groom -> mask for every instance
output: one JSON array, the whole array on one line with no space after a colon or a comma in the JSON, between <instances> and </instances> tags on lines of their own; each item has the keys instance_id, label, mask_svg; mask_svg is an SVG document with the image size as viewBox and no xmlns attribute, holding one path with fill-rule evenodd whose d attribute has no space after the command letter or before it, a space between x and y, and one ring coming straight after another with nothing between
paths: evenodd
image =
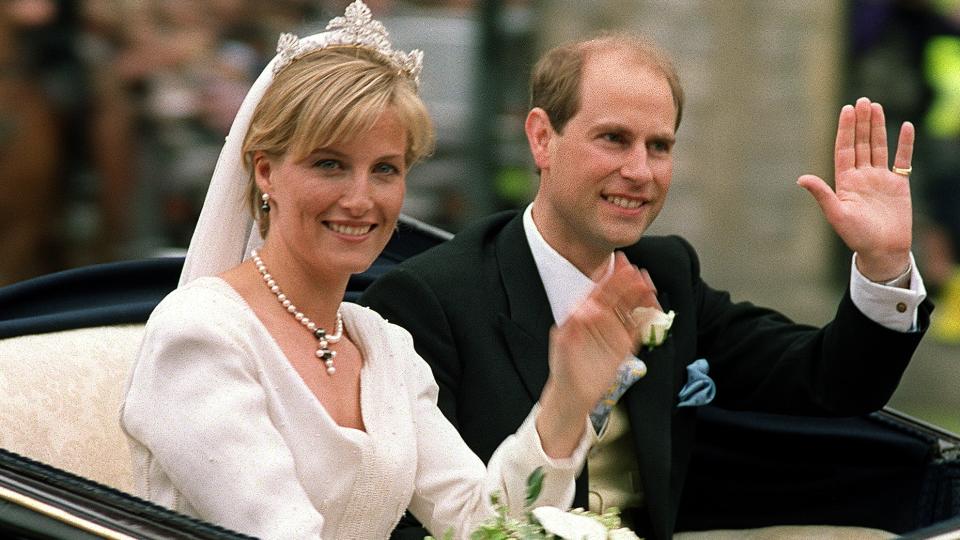
<instances>
[{"instance_id":1,"label":"groom","mask_svg":"<svg viewBox=\"0 0 960 540\"><path fill-rule=\"evenodd\" d=\"M548 376L548 334L594 286L591 279L609 269L616 249L647 273L657 291L658 309L676 312L669 336L661 346L637 353L648 369L639 381L625 373L624 394L610 410L598 410L596 442L578 482L574 505L601 511L616 505L627 522L648 538L670 539L693 443L696 406L711 401L722 407L804 415L849 416L875 410L887 403L927 325L929 312L922 281L912 262L909 174L914 130L908 123L901 132L892 171L889 167L882 109L864 98L841 111L836 144L836 192L818 177L802 176L798 183L813 195L828 221L854 253L849 291L840 299L834 320L821 329L797 324L774 311L735 301L703 282L695 250L679 236L649 237L642 235L663 207L671 181L675 135L684 97L673 65L661 51L632 36L610 36L566 45L547 52L534 69L531 87L532 106L524 127L541 182L533 203L522 212L499 213L471 225L449 242L409 260L374 283L360 300L412 333L418 351L432 367L440 388L439 405L473 450L486 462L497 445L517 428L535 402Z\"/></svg>"}]
</instances>

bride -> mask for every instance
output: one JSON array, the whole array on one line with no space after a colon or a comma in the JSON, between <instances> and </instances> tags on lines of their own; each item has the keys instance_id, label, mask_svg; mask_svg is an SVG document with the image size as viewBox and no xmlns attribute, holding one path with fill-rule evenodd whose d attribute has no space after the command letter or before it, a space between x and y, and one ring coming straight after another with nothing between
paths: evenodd
<instances>
[{"instance_id":1,"label":"bride","mask_svg":"<svg viewBox=\"0 0 960 540\"><path fill-rule=\"evenodd\" d=\"M614 379L618 366L637 341L637 329L619 314L654 301L654 294L637 270L622 258L566 325L551 337L551 375L539 401L518 431L501 445L486 468L436 407L437 388L428 366L415 354L410 335L370 310L342 301L350 274L367 270L393 233L404 196L404 178L410 166L432 149L432 127L416 90L422 54L393 51L382 26L358 0L321 33L301 39L288 34L281 36L277 54L251 89L227 138L189 251L180 285L152 313L121 409L121 424L130 440L138 489L149 500L245 533L268 538L386 538L407 508L437 536L452 529L459 538L492 513L489 496L496 491L515 516L524 512L525 480L539 466L547 473L539 503L567 507L589 443L587 414Z\"/></svg>"}]
</instances>

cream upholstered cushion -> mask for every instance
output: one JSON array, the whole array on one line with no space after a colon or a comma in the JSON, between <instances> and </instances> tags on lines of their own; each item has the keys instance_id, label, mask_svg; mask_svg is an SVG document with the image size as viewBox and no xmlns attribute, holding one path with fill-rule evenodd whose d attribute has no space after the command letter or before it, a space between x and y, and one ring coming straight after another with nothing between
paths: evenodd
<instances>
[{"instance_id":1,"label":"cream upholstered cushion","mask_svg":"<svg viewBox=\"0 0 960 540\"><path fill-rule=\"evenodd\" d=\"M143 334L143 325L123 325L88 328L10 338L0 341L0 447L124 491L132 491L131 465L127 440L118 423L119 405L129 369L136 357Z\"/></svg>"}]
</instances>

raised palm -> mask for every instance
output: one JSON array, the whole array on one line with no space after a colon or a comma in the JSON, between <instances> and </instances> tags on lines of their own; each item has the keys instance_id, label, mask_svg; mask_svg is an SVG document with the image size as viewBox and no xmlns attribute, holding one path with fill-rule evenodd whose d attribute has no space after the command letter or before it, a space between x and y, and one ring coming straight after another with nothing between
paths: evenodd
<instances>
[{"instance_id":1,"label":"raised palm","mask_svg":"<svg viewBox=\"0 0 960 540\"><path fill-rule=\"evenodd\" d=\"M888 168L888 154L885 119L882 106L860 97L855 106L845 105L840 112L835 149L835 189L831 189L821 178L813 175L802 175L797 182L814 196L828 221L848 247L858 254L858 267L866 277L878 281L896 277L909 263L912 233L912 208L908 175L913 151L914 128L908 121L901 127L894 163L894 172Z\"/></svg>"}]
</instances>

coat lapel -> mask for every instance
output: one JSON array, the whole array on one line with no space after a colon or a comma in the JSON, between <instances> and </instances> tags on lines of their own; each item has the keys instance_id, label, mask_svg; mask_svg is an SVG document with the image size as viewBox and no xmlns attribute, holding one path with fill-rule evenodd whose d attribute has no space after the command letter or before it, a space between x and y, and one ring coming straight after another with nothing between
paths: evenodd
<instances>
[{"instance_id":1,"label":"coat lapel","mask_svg":"<svg viewBox=\"0 0 960 540\"><path fill-rule=\"evenodd\" d=\"M521 212L506 225L496 241L496 264L507 299L508 313L498 315L498 325L509 350L512 361L532 401L537 401L549 374L548 357L549 333L554 321L548 299L524 233ZM641 354L648 367L648 375L632 386L623 397L630 420L648 507L655 530L670 519L671 439L671 426L676 391L684 375L684 367L677 365L672 335L659 348ZM665 292L661 292L658 299L665 310L670 309L669 299ZM635 264L644 267L641 257L630 257ZM586 484L585 473L577 484Z\"/></svg>"},{"instance_id":2,"label":"coat lapel","mask_svg":"<svg viewBox=\"0 0 960 540\"><path fill-rule=\"evenodd\" d=\"M673 340L668 338L660 347L640 356L647 363L648 374L631 387L624 396L644 488L645 501L652 516L668 516L670 502L671 440L671 424L673 397ZM660 520L652 519L653 524Z\"/></svg>"},{"instance_id":3,"label":"coat lapel","mask_svg":"<svg viewBox=\"0 0 960 540\"><path fill-rule=\"evenodd\" d=\"M629 389L624 396L644 488L645 499L654 529L658 529L669 520L671 497L670 481L672 466L672 421L675 404L676 389L682 380L677 379L683 376L684 368L678 365L674 343L675 336L671 334L665 342L655 349L642 352L640 356L648 366L648 374ZM662 291L658 296L663 310L670 310L669 297ZM665 532L657 530L661 536Z\"/></svg>"},{"instance_id":4,"label":"coat lapel","mask_svg":"<svg viewBox=\"0 0 960 540\"><path fill-rule=\"evenodd\" d=\"M548 299L523 229L521 212L505 226L496 243L496 261L508 304L508 313L498 315L498 323L516 369L533 402L538 400L549 374L548 359L549 332L554 322Z\"/></svg>"}]
</instances>

